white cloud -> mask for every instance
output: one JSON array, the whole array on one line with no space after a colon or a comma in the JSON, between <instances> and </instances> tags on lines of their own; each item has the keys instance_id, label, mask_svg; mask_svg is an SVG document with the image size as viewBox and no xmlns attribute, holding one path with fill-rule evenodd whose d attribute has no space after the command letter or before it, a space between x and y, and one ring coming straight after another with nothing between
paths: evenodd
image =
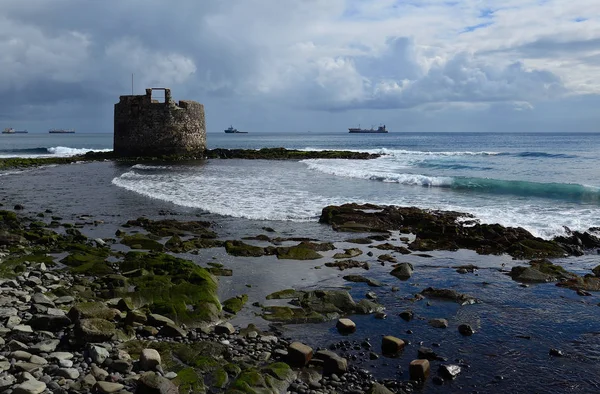
<instances>
[{"instance_id":1,"label":"white cloud","mask_svg":"<svg viewBox=\"0 0 600 394\"><path fill-rule=\"evenodd\" d=\"M178 1L177 7L158 0L108 0L100 2L82 2L78 0L3 0L0 4L0 95L9 91L19 96L8 105L25 105L29 100L48 106L71 95L78 95L82 106L96 94L111 103L130 89L129 74L136 73L136 86L160 85L173 87L175 96L214 102L213 112L225 111L225 101L279 106L281 111L362 109L459 108L463 111L501 103L519 113L526 113L547 100L600 93L600 6L596 0L502 0L497 2L428 0L417 1L391 0L232 0ZM57 93L29 97L40 82Z\"/></svg>"}]
</instances>

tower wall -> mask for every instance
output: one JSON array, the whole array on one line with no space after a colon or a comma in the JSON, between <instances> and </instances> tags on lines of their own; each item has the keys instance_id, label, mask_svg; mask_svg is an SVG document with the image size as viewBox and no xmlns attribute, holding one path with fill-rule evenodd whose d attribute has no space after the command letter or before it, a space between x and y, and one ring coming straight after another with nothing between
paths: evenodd
<instances>
[{"instance_id":1,"label":"tower wall","mask_svg":"<svg viewBox=\"0 0 600 394\"><path fill-rule=\"evenodd\" d=\"M120 156L152 156L186 154L202 155L206 148L206 132L204 106L198 102L182 100L177 103L172 100L169 89L153 89L146 89L146 95L134 95L120 96L120 102L114 105L114 153ZM152 90L165 90L165 101L161 102L152 99Z\"/></svg>"}]
</instances>

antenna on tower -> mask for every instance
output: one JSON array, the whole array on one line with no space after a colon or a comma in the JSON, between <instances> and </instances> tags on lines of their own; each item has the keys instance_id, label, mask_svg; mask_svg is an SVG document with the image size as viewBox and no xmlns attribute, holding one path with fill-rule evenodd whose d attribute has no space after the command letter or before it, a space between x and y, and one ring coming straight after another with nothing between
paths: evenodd
<instances>
[{"instance_id":1,"label":"antenna on tower","mask_svg":"<svg viewBox=\"0 0 600 394\"><path fill-rule=\"evenodd\" d=\"M134 75L132 72L131 77L131 95L135 94L134 93Z\"/></svg>"}]
</instances>

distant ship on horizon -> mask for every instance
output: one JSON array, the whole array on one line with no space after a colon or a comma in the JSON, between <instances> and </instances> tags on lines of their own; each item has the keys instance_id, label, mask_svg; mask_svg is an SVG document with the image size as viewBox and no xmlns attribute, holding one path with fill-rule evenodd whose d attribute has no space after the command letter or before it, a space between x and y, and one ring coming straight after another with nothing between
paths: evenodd
<instances>
[{"instance_id":1,"label":"distant ship on horizon","mask_svg":"<svg viewBox=\"0 0 600 394\"><path fill-rule=\"evenodd\" d=\"M75 133L75 130L73 129L52 129L48 131L50 132L48 133L58 133L62 134L67 133Z\"/></svg>"},{"instance_id":2,"label":"distant ship on horizon","mask_svg":"<svg viewBox=\"0 0 600 394\"><path fill-rule=\"evenodd\" d=\"M388 133L388 130L387 130L385 125L381 126L380 126L376 129L375 130L372 126L370 129L364 129L360 128L360 124L358 128L349 128L349 133Z\"/></svg>"},{"instance_id":3,"label":"distant ship on horizon","mask_svg":"<svg viewBox=\"0 0 600 394\"><path fill-rule=\"evenodd\" d=\"M2 132L2 134L24 134L29 132L26 130L16 130L12 128L5 128Z\"/></svg>"},{"instance_id":4,"label":"distant ship on horizon","mask_svg":"<svg viewBox=\"0 0 600 394\"><path fill-rule=\"evenodd\" d=\"M245 134L249 132L246 132L240 131L235 128L232 127L234 126L231 126L223 131L226 133L241 133Z\"/></svg>"}]
</instances>

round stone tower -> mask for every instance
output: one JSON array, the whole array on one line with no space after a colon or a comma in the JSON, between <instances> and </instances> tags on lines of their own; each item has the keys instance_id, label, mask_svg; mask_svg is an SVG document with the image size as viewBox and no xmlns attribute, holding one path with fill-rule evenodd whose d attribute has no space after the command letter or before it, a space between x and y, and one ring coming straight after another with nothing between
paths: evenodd
<instances>
[{"instance_id":1,"label":"round stone tower","mask_svg":"<svg viewBox=\"0 0 600 394\"><path fill-rule=\"evenodd\" d=\"M198 102L181 100L177 104L172 100L170 90L165 88L148 88L145 95L132 95L120 96L120 102L114 105L114 153L119 156L151 156L174 155L189 155L202 156L206 148L206 134L204 106ZM164 102L152 99L153 90L164 90Z\"/></svg>"}]
</instances>

